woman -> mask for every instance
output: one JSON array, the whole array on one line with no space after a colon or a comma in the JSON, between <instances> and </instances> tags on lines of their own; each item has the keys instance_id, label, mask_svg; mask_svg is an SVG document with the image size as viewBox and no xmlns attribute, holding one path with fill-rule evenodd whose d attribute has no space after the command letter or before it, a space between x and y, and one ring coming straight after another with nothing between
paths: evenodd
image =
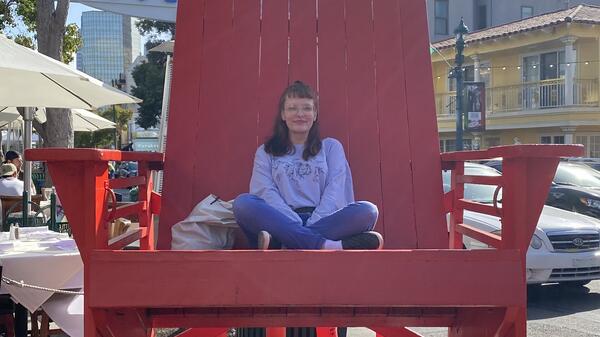
<instances>
[{"instance_id":1,"label":"woman","mask_svg":"<svg viewBox=\"0 0 600 337\"><path fill-rule=\"evenodd\" d=\"M366 201L354 202L351 173L341 143L333 138L320 139L316 96L311 88L302 82L296 81L285 90L281 96L273 134L256 152L249 194L243 194L237 197L233 206L236 219L251 243L261 249L278 246L271 241L277 240L285 247L291 249L380 249L383 245L383 238L379 233L371 231L377 221L378 211L375 205Z\"/></svg>"}]
</instances>

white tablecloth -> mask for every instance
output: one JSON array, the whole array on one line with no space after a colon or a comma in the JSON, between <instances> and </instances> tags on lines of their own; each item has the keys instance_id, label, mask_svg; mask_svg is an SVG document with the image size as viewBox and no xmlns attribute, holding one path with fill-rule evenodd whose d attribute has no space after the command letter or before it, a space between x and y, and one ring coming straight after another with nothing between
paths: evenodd
<instances>
[{"instance_id":1,"label":"white tablecloth","mask_svg":"<svg viewBox=\"0 0 600 337\"><path fill-rule=\"evenodd\" d=\"M8 233L0 233L0 263L3 268L2 275L16 281L22 281L26 284L55 289L69 289L78 290L83 287L83 265L78 251L75 242L65 234L61 234L50 231L45 227L35 227L31 228L20 228L20 240L8 241ZM1 292L10 294L12 298L32 312L41 306L56 323L61 328L72 337L83 336L83 305L82 296L57 294L50 291L40 290L2 283L0 288Z\"/></svg>"}]
</instances>

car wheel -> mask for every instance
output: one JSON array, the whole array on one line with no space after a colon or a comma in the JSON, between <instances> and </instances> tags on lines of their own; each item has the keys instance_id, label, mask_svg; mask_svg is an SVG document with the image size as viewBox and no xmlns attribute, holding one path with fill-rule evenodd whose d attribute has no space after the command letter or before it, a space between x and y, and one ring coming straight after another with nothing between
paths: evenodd
<instances>
[{"instance_id":1,"label":"car wheel","mask_svg":"<svg viewBox=\"0 0 600 337\"><path fill-rule=\"evenodd\" d=\"M560 282L559 285L564 287L575 288L583 287L591 282L591 280L582 280L580 281L572 281Z\"/></svg>"}]
</instances>

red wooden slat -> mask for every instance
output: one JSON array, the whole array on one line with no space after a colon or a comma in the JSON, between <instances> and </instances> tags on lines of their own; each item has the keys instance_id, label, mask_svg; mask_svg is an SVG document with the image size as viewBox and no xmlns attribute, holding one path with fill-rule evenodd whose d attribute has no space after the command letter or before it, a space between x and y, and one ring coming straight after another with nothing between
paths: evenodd
<instances>
[{"instance_id":1,"label":"red wooden slat","mask_svg":"<svg viewBox=\"0 0 600 337\"><path fill-rule=\"evenodd\" d=\"M463 209L457 207L453 204L454 208L450 214L449 221L449 247L457 249L462 248L463 243L463 239L462 234L456 231L457 224L463 223ZM451 189L453 196L454 200L462 199L464 195L464 184L457 184L457 177L464 175L464 162L455 163L455 164L451 173Z\"/></svg>"},{"instance_id":2,"label":"red wooden slat","mask_svg":"<svg viewBox=\"0 0 600 337\"><path fill-rule=\"evenodd\" d=\"M317 23L316 14L316 0L289 0L290 12L290 58L289 81L301 80L312 86L317 91L317 65L316 32Z\"/></svg>"},{"instance_id":3,"label":"red wooden slat","mask_svg":"<svg viewBox=\"0 0 600 337\"><path fill-rule=\"evenodd\" d=\"M335 0L320 0L318 4L319 20L318 25L319 29L318 34L319 41L318 50L319 74L319 110L318 120L320 124L322 136L335 138L342 142L348 155L349 138L347 97L346 88L346 53L345 46L346 42L344 10L344 2Z\"/></svg>"},{"instance_id":4,"label":"red wooden slat","mask_svg":"<svg viewBox=\"0 0 600 337\"><path fill-rule=\"evenodd\" d=\"M170 249L171 237L171 226L186 216L193 206L192 191L190 184L194 176L194 163L190 162L190 150L196 146L195 135L201 132L198 128L199 113L197 109L199 103L202 78L202 66L205 62L203 55L204 41L204 22L205 0L183 1L178 5L178 14L177 26L183 34L178 34L175 48L174 69L171 93L170 110L168 130L169 139L166 147L165 170L163 186L164 200L164 211L161 215L161 226L159 226L158 249Z\"/></svg>"},{"instance_id":5,"label":"red wooden slat","mask_svg":"<svg viewBox=\"0 0 600 337\"><path fill-rule=\"evenodd\" d=\"M240 52L233 47L233 0L208 0L206 5L202 75L202 83L200 95L200 104L194 118L190 122L196 124L195 138L191 155L192 162L187 165L193 165L192 180L187 182L192 188L192 199L195 204L212 192L224 199L232 198L231 187L238 179L240 172L230 164L238 154L237 150L239 143L232 147L228 137L232 128L232 124L240 117L240 111L232 112L232 102L237 99L231 92L236 85L232 85L236 79L231 68L233 57L232 52ZM235 128L238 132L245 133L249 131L243 128Z\"/></svg>"},{"instance_id":6,"label":"red wooden slat","mask_svg":"<svg viewBox=\"0 0 600 337\"><path fill-rule=\"evenodd\" d=\"M461 176L457 177L457 182L460 183L466 183L486 185L491 185L502 186L503 184L503 177L501 176L478 176L470 175L468 176Z\"/></svg>"},{"instance_id":7,"label":"red wooden slat","mask_svg":"<svg viewBox=\"0 0 600 337\"><path fill-rule=\"evenodd\" d=\"M154 250L156 246L155 237L154 218L151 210L152 206L148 204L152 201L153 186L153 178L150 172L148 163L143 162L138 165L138 174L141 176L147 177L147 182L144 184L139 186L138 200L142 205L139 209L138 213L139 227L146 230L146 234L140 241L140 249L145 250Z\"/></svg>"},{"instance_id":8,"label":"red wooden slat","mask_svg":"<svg viewBox=\"0 0 600 337\"><path fill-rule=\"evenodd\" d=\"M457 161L476 160L489 159L499 157L509 158L510 157L559 157L584 156L584 149L582 145L565 145L533 144L525 144L523 145L513 145L493 147L487 150L475 151L463 151L443 153L441 156L443 161Z\"/></svg>"},{"instance_id":9,"label":"red wooden slat","mask_svg":"<svg viewBox=\"0 0 600 337\"><path fill-rule=\"evenodd\" d=\"M25 159L32 161L83 161L138 161L161 162L165 159L162 153L152 152L127 152L111 150L87 149L48 148L42 149L29 149L25 150Z\"/></svg>"},{"instance_id":10,"label":"red wooden slat","mask_svg":"<svg viewBox=\"0 0 600 337\"><path fill-rule=\"evenodd\" d=\"M136 309L122 309L117 311L108 311L104 314L106 318L103 322L109 332L108 336L148 337L148 330L151 322L149 320L144 310Z\"/></svg>"},{"instance_id":11,"label":"red wooden slat","mask_svg":"<svg viewBox=\"0 0 600 337\"><path fill-rule=\"evenodd\" d=\"M272 132L274 119L278 114L278 103L280 95L288 84L288 5L287 1L279 0L267 0L262 3L261 37L260 60L260 77L258 86L260 94L258 104L259 110L258 123L258 133L256 143L257 146L263 144L266 139Z\"/></svg>"},{"instance_id":12,"label":"red wooden slat","mask_svg":"<svg viewBox=\"0 0 600 337\"><path fill-rule=\"evenodd\" d=\"M145 237L148 233L147 228L136 228L113 238L109 240L108 245L109 249L117 250L121 249L130 244Z\"/></svg>"},{"instance_id":13,"label":"red wooden slat","mask_svg":"<svg viewBox=\"0 0 600 337\"><path fill-rule=\"evenodd\" d=\"M154 214L159 214L161 213L162 199L161 195L157 193L153 192L151 193L150 204L150 209L153 215Z\"/></svg>"},{"instance_id":14,"label":"red wooden slat","mask_svg":"<svg viewBox=\"0 0 600 337\"><path fill-rule=\"evenodd\" d=\"M414 213L412 178L410 162L411 151L408 133L406 97L406 85L404 79L404 65L401 61L403 57L403 44L400 21L400 5L397 0L374 1L374 18L375 22L374 31L375 55L377 63L377 108L379 124L379 136L381 147L381 171L383 203L383 215L385 222L385 237L386 247L399 248L417 247L416 227Z\"/></svg>"},{"instance_id":15,"label":"red wooden slat","mask_svg":"<svg viewBox=\"0 0 600 337\"><path fill-rule=\"evenodd\" d=\"M494 216L501 217L503 213L503 208L496 208L491 205L484 204L475 202L468 200L460 199L455 202L455 207L476 212L490 215Z\"/></svg>"},{"instance_id":16,"label":"red wooden slat","mask_svg":"<svg viewBox=\"0 0 600 337\"><path fill-rule=\"evenodd\" d=\"M448 251L424 250L396 251L344 251L340 252L287 250L283 251L205 251L198 252L172 251L95 251L90 265L90 288L86 288L90 306L97 308L106 307L135 307L146 308L175 307L184 308L221 307L241 308L258 306L265 307L332 307L441 306L494 306L519 305L525 298L525 284L520 278L520 262L517 250L454 250ZM377 285L374 291L365 291L365 285ZM114 291L114 284L119 284L119 292ZM430 291L449 288L455 291ZM472 270L478 270L477 277L472 276ZM327 270L327 273L315 273L319 270Z\"/></svg>"},{"instance_id":17,"label":"red wooden slat","mask_svg":"<svg viewBox=\"0 0 600 337\"><path fill-rule=\"evenodd\" d=\"M296 327L301 326L330 326L341 323L351 326L368 326L372 324L396 326L408 326L431 327L450 326L455 322L456 308L403 308L402 312L388 316L377 316L368 313L360 314L340 314L325 316L320 314L318 308L308 313L297 315L253 314L240 317L233 316L240 310L216 310L212 311L189 309L150 309L149 314L155 327L208 326L214 325L227 326L262 327L285 324ZM204 336L208 335L192 335L189 337ZM251 311L250 307L244 310Z\"/></svg>"},{"instance_id":18,"label":"red wooden slat","mask_svg":"<svg viewBox=\"0 0 600 337\"><path fill-rule=\"evenodd\" d=\"M142 210L146 207L146 201L142 202L136 202L124 205L118 206L113 212L113 208L109 209L109 214L112 216L107 220L111 221L118 218L136 214Z\"/></svg>"},{"instance_id":19,"label":"red wooden slat","mask_svg":"<svg viewBox=\"0 0 600 337\"><path fill-rule=\"evenodd\" d=\"M356 200L368 200L378 205L382 205L382 199L380 165L380 148L378 132L378 122L374 65L375 61L373 47L373 24L371 16L371 1L357 0L348 0L346 4L346 21L347 43L348 73L346 80L348 98L349 158L354 180Z\"/></svg>"},{"instance_id":20,"label":"red wooden slat","mask_svg":"<svg viewBox=\"0 0 600 337\"><path fill-rule=\"evenodd\" d=\"M146 183L146 178L143 176L135 176L133 177L113 179L112 179L108 181L109 188L116 189L120 189L135 186L142 185Z\"/></svg>"},{"instance_id":21,"label":"red wooden slat","mask_svg":"<svg viewBox=\"0 0 600 337\"><path fill-rule=\"evenodd\" d=\"M442 210L442 182L440 161L434 158L439 158L439 147L437 131L437 123L429 51L429 40L425 38L414 38L421 36L428 30L425 1L400 1L401 27L399 32L402 36L404 57L402 59L405 71L404 79L407 83L406 90L406 102L408 111L409 139L411 151L412 176L415 213L415 220L417 224L417 240L419 248L437 248L446 246L447 228L443 213L436 210Z\"/></svg>"},{"instance_id":22,"label":"red wooden slat","mask_svg":"<svg viewBox=\"0 0 600 337\"><path fill-rule=\"evenodd\" d=\"M487 232L478 229L472 226L465 224L457 224L456 229L459 233L463 234L495 248L501 248L501 237L497 235Z\"/></svg>"},{"instance_id":23,"label":"red wooden slat","mask_svg":"<svg viewBox=\"0 0 600 337\"><path fill-rule=\"evenodd\" d=\"M252 171L252 158L256 149L257 125L257 120L259 113L258 99L262 93L258 90L259 76L260 12L260 0L234 0L231 43L227 46L229 79L227 80L224 98L227 102L228 111L224 113L231 118L220 118L222 126L218 138L218 144L216 148L227 149L227 156L222 161L222 171L216 173L219 181L211 184L221 197L227 200L232 199L241 193L248 192L248 185ZM201 198L205 197L209 192L204 192ZM217 158L222 157L219 153Z\"/></svg>"},{"instance_id":24,"label":"red wooden slat","mask_svg":"<svg viewBox=\"0 0 600 337\"><path fill-rule=\"evenodd\" d=\"M447 213L452 211L454 206L454 191L450 190L450 191L444 194L443 199L444 209L444 213Z\"/></svg>"}]
</instances>

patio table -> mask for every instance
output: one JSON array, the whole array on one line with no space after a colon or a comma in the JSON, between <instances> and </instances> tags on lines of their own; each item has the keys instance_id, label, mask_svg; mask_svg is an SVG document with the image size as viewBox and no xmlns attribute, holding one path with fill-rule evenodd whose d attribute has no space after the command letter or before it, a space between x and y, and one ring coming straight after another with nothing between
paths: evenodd
<instances>
[{"instance_id":1,"label":"patio table","mask_svg":"<svg viewBox=\"0 0 600 337\"><path fill-rule=\"evenodd\" d=\"M8 233L4 232L0 233L0 265L2 265L2 276L24 284L56 289L80 290L83 286L83 265L75 242L64 233L58 233L50 231L45 227L20 228L20 240L8 241ZM3 282L0 288L0 293L10 294L14 301L19 303L32 312L42 307L57 325L72 337L82 336L83 320L81 296L73 294L61 294L48 290L41 290Z\"/></svg>"}]
</instances>

